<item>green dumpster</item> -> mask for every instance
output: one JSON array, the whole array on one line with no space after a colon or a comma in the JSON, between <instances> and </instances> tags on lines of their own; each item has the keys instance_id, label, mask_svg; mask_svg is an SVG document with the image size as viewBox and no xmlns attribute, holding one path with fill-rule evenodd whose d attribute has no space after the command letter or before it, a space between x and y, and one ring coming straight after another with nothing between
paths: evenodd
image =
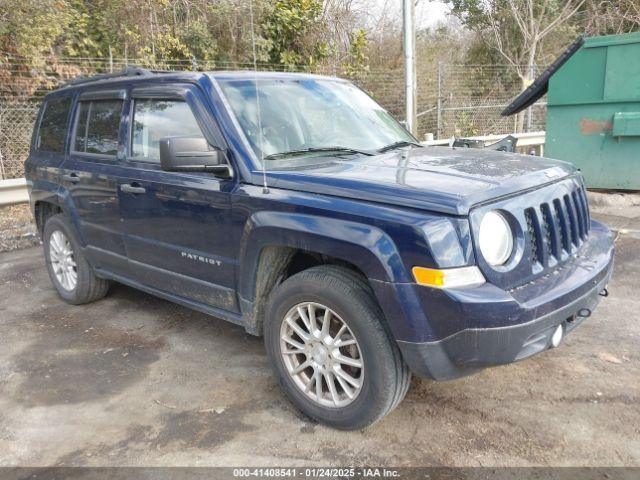
<instances>
[{"instance_id":1,"label":"green dumpster","mask_svg":"<svg viewBox=\"0 0 640 480\"><path fill-rule=\"evenodd\" d=\"M576 43L546 72L546 78L540 78L537 87L537 95L532 95L533 87L529 93L529 98L540 97L541 87L548 87L545 156L570 161L582 170L589 188L640 190L640 33L629 34L587 38ZM521 98L517 111L524 109L530 103Z\"/></svg>"}]
</instances>

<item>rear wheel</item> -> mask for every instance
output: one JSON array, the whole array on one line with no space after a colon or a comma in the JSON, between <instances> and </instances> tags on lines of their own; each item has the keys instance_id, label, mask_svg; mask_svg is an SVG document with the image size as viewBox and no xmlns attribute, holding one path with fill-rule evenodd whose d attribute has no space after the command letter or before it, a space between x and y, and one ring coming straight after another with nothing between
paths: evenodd
<instances>
[{"instance_id":1,"label":"rear wheel","mask_svg":"<svg viewBox=\"0 0 640 480\"><path fill-rule=\"evenodd\" d=\"M58 214L49 218L44 226L43 239L45 259L50 278L61 298L70 304L82 304L92 302L105 296L108 290L109 282L96 276L87 261L79 245L67 220L63 214Z\"/></svg>"},{"instance_id":2,"label":"rear wheel","mask_svg":"<svg viewBox=\"0 0 640 480\"><path fill-rule=\"evenodd\" d=\"M407 391L410 380L410 372L401 357L395 342L385 328L382 313L367 283L360 276L345 268L333 266L319 266L299 273L289 278L271 294L265 321L265 342L270 360L282 387L294 404L310 417L336 428L353 429L366 427L389 413L402 399Z\"/></svg>"}]
</instances>

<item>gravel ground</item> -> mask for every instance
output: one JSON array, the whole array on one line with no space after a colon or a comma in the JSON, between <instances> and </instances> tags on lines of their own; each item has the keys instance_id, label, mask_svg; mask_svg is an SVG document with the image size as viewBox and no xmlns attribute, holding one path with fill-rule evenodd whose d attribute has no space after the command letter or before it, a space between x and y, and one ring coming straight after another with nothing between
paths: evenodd
<instances>
[{"instance_id":1,"label":"gravel ground","mask_svg":"<svg viewBox=\"0 0 640 480\"><path fill-rule=\"evenodd\" d=\"M0 207L0 252L29 247L40 243L36 230L32 215L28 204L17 205Z\"/></svg>"},{"instance_id":2,"label":"gravel ground","mask_svg":"<svg viewBox=\"0 0 640 480\"><path fill-rule=\"evenodd\" d=\"M606 206L593 207L594 214L618 229L616 269L607 300L560 347L515 364L486 370L474 376L445 383L414 379L407 398L392 414L365 431L339 432L308 421L286 401L270 371L261 340L247 335L241 328L116 284L105 299L90 305L71 307L58 299L46 275L41 246L0 254L0 465L50 466L55 465L117 466L292 465L499 466L640 466L640 335L638 283L640 271L640 208L612 209Z\"/></svg>"}]
</instances>

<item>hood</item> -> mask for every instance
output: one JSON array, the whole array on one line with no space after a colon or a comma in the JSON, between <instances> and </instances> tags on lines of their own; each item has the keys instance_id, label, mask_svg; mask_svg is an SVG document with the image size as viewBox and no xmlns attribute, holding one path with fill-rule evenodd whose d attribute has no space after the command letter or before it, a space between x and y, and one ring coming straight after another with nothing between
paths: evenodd
<instances>
[{"instance_id":1,"label":"hood","mask_svg":"<svg viewBox=\"0 0 640 480\"><path fill-rule=\"evenodd\" d=\"M472 206L490 201L525 190L536 188L559 180L575 173L577 169L568 163L534 156L515 154L478 149L439 147L425 147L398 150L374 156L327 158L322 158L320 163L310 164L309 158L278 162L266 173L269 187L317 193L459 215L466 215ZM256 173L256 183L262 184Z\"/></svg>"}]
</instances>

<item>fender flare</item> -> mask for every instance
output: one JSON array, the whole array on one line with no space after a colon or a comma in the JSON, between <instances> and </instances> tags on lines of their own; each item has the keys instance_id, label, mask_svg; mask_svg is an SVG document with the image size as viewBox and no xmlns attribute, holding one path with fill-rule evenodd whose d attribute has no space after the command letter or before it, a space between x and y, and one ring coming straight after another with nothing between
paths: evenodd
<instances>
[{"instance_id":1,"label":"fender flare","mask_svg":"<svg viewBox=\"0 0 640 480\"><path fill-rule=\"evenodd\" d=\"M241 299L252 302L255 298L259 262L264 249L268 247L287 247L331 256L352 264L361 270L368 279L389 282L393 281L402 282L409 281L402 261L394 243L386 233L375 227L346 220L289 212L260 211L251 216L245 225L240 248L240 266L238 282L238 293Z\"/></svg>"},{"instance_id":2,"label":"fender flare","mask_svg":"<svg viewBox=\"0 0 640 480\"><path fill-rule=\"evenodd\" d=\"M429 331L428 323L423 312L410 307L419 303L412 286L412 281L391 238L379 228L346 220L289 212L262 211L252 215L246 224L241 243L238 288L239 300L247 331L257 335L261 334L265 297L256 298L260 262L264 252L269 252L269 247L287 247L327 255L355 265L367 278L386 318L387 323L396 339L409 338L414 328Z\"/></svg>"},{"instance_id":3,"label":"fender flare","mask_svg":"<svg viewBox=\"0 0 640 480\"><path fill-rule=\"evenodd\" d=\"M71 196L68 191L59 185L44 181L35 181L31 184L30 193L30 200L32 211L35 220L35 208L37 203L49 203L55 205L61 209L68 219L73 229L77 239L82 247L86 246L86 242L79 225L79 217Z\"/></svg>"},{"instance_id":4,"label":"fender flare","mask_svg":"<svg viewBox=\"0 0 640 480\"><path fill-rule=\"evenodd\" d=\"M238 291L241 298L252 301L254 298L259 260L264 248L276 246L293 248L326 255L346 261L358 267L368 279L389 282L410 282L394 242L386 233L375 227L346 220L287 212L260 211L251 216L245 226L241 243Z\"/></svg>"}]
</instances>

